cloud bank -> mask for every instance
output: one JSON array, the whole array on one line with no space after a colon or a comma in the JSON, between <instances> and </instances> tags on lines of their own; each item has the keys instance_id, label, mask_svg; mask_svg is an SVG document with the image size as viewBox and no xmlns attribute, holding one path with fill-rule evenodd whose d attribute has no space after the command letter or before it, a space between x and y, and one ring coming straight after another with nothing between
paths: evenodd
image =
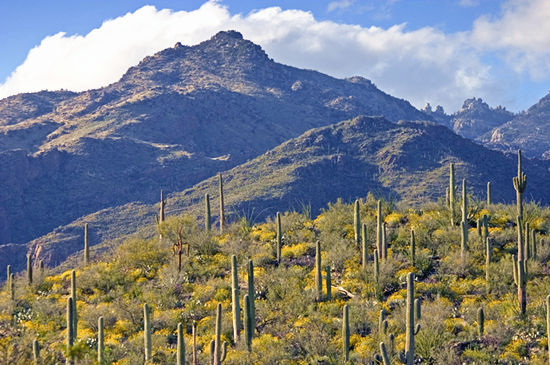
<instances>
[{"instance_id":1,"label":"cloud bank","mask_svg":"<svg viewBox=\"0 0 550 365\"><path fill-rule=\"evenodd\" d=\"M125 71L145 57L179 42L190 45L206 40L220 30L234 29L243 33L244 37L262 46L270 56L279 62L303 68L314 69L338 77L360 75L371 79L381 89L391 94L409 100L419 108L429 101L432 105L441 104L449 111L458 110L463 99L474 96L481 96L492 104L503 104L513 98L510 89L523 73L536 80L544 80L550 76L550 65L547 61L550 51L550 21L550 3L545 0L511 0L506 4L499 18L482 17L475 22L471 31L451 34L429 27L408 31L405 23L386 28L366 27L316 20L310 12L299 10L283 10L278 7L265 8L246 14L232 14L228 8L218 1L210 1L193 11L159 10L152 6L146 6L120 17L106 21L98 28L84 35L70 35L60 33L44 38L39 45L30 50L25 60L0 86L0 98L22 92L63 89L79 91L103 86L118 80ZM497 71L483 59L488 55L499 58L506 67ZM347 0L334 3L347 4Z\"/></svg>"}]
</instances>

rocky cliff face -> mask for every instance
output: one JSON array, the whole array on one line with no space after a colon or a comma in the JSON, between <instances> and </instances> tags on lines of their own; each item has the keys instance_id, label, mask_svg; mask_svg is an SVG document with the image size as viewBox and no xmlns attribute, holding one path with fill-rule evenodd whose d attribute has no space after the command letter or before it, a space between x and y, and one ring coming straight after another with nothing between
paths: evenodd
<instances>
[{"instance_id":1,"label":"rocky cliff face","mask_svg":"<svg viewBox=\"0 0 550 365\"><path fill-rule=\"evenodd\" d=\"M516 116L508 122L484 135L482 139L484 143L493 148L505 151L513 151L519 149L525 152L525 155L544 159L550 159L550 92L537 103L524 112Z\"/></svg>"},{"instance_id":2,"label":"rocky cliff face","mask_svg":"<svg viewBox=\"0 0 550 365\"><path fill-rule=\"evenodd\" d=\"M159 190L181 191L216 173L242 163L309 129L329 124L361 114L382 115L392 121L430 118L405 101L390 96L377 89L370 81L357 77L346 80L336 79L314 71L303 70L276 63L257 45L242 38L240 32L219 32L208 41L190 47L179 44L146 58L126 72L119 81L103 88L77 93L61 91L17 95L0 101L0 158L2 162L0 198L0 243L24 243L89 213L134 201L156 202Z\"/></svg>"}]
</instances>

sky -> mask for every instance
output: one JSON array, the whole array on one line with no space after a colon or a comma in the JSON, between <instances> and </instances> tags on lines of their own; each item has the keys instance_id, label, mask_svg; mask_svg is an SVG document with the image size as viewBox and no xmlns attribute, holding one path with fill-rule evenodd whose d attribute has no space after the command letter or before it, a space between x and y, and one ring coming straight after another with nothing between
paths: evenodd
<instances>
[{"instance_id":1,"label":"sky","mask_svg":"<svg viewBox=\"0 0 550 365\"><path fill-rule=\"evenodd\" d=\"M216 1L182 0L49 0L0 1L0 98L23 92L64 89L79 91L100 87L118 80L126 70L147 56L180 42L187 45L196 44L209 38L220 30L234 29L240 31L244 37L260 45L274 61L302 68L313 69L340 78L358 75L368 78L384 91L394 96L407 100L420 109L428 102L433 106L442 105L448 114L457 111L466 98L479 97L492 106L501 105L514 112L526 109L548 93L550 82L550 1L544 0L223 0Z\"/></svg>"}]
</instances>

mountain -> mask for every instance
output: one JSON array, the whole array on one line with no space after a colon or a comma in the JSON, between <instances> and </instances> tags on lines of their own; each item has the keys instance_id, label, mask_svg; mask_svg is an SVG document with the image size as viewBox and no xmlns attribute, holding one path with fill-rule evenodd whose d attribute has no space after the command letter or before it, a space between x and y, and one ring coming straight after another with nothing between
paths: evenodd
<instances>
[{"instance_id":1,"label":"mountain","mask_svg":"<svg viewBox=\"0 0 550 365\"><path fill-rule=\"evenodd\" d=\"M236 166L259 155L285 141L311 129L360 115L383 115L391 121L431 118L404 101L384 93L368 80L360 77L339 80L312 70L304 70L276 63L257 45L244 39L238 31L219 32L209 40L190 47L179 44L144 59L125 73L120 80L103 88L77 93L64 91L23 94L0 100L0 182L0 244L17 243L22 244L93 212L136 201L151 203L157 200L158 190L181 191L220 171Z\"/></svg>"},{"instance_id":2,"label":"mountain","mask_svg":"<svg viewBox=\"0 0 550 365\"><path fill-rule=\"evenodd\" d=\"M231 219L241 216L257 219L273 216L276 211L309 207L314 214L338 198L350 202L369 193L395 201L419 202L443 197L448 183L449 162L455 163L457 183L463 178L467 179L468 191L475 199L484 200L487 180L492 182L492 197L494 202L511 202L516 198L511 179L516 173L517 156L487 149L455 134L447 128L430 122L391 122L382 117L360 117L337 124L313 129L223 174L226 208ZM137 203L106 209L80 219L32 242L30 246L34 257L50 264L58 264L72 253L82 249L82 229L84 222L89 223L92 243L110 241L140 230L142 235L154 235L154 216L158 211L158 204ZM168 215L186 212L202 217L205 193L210 193L213 208L218 204L218 179L214 176L182 192L175 192L169 196L166 209ZM550 178L549 164L543 161L524 159L524 170L529 180L525 198L545 203L550 202L550 191L534 187L541 186ZM24 265L24 254L19 253L19 266ZM214 220L218 216L214 208ZM5 262L0 261L0 270Z\"/></svg>"},{"instance_id":3,"label":"mountain","mask_svg":"<svg viewBox=\"0 0 550 365\"><path fill-rule=\"evenodd\" d=\"M492 108L480 98L473 98L465 100L460 110L451 115L447 115L441 106L437 106L433 112L429 102L422 111L429 115L439 123L447 126L456 133L464 137L474 140L481 140L483 135L504 124L514 118L514 114L499 106Z\"/></svg>"},{"instance_id":4,"label":"mountain","mask_svg":"<svg viewBox=\"0 0 550 365\"><path fill-rule=\"evenodd\" d=\"M525 152L526 156L546 159L550 159L550 92L526 111L519 114L511 120L503 125L496 128L483 136L483 142L489 147L505 151L513 151L519 149Z\"/></svg>"}]
</instances>

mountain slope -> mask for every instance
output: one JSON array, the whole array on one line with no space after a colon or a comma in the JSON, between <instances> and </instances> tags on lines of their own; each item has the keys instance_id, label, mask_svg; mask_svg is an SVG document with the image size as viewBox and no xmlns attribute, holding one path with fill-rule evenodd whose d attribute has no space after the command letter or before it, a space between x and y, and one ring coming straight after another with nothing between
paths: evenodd
<instances>
[{"instance_id":1,"label":"mountain slope","mask_svg":"<svg viewBox=\"0 0 550 365\"><path fill-rule=\"evenodd\" d=\"M527 156L546 159L550 159L550 91L547 95L540 99L538 103L532 106L526 111L520 114L505 124L497 128L483 136L483 140L489 147L505 151L520 149L524 151Z\"/></svg>"},{"instance_id":2,"label":"mountain slope","mask_svg":"<svg viewBox=\"0 0 550 365\"><path fill-rule=\"evenodd\" d=\"M103 88L80 93L58 92L23 94L0 101L0 180L4 183L0 193L0 243L24 243L87 214L133 201L154 202L159 190L180 191L216 173L242 163L309 129L329 124L361 114L386 116L391 121L430 118L405 101L390 96L377 89L370 81L357 77L346 80L336 79L320 73L279 64L270 59L260 47L242 38L239 32L221 32L199 45L189 47L179 44L147 58L127 71L119 81Z\"/></svg>"},{"instance_id":3,"label":"mountain slope","mask_svg":"<svg viewBox=\"0 0 550 365\"><path fill-rule=\"evenodd\" d=\"M515 198L512 179L516 172L516 156L489 150L457 135L444 127L430 123L390 122L382 117L357 117L352 120L325 127L313 129L296 138L292 139L256 158L224 173L225 200L229 215L234 219L238 216L247 216L258 219L274 215L277 210L300 209L309 205L314 213L339 197L351 201L370 192L386 199L416 202L436 199L443 196L448 183L448 164L453 161L456 166L457 186L460 179L467 178L469 193L483 201L487 181L491 181L493 188L492 194L494 202L511 202ZM145 235L154 235L154 216L158 211L158 204L133 203L116 208L106 209L76 221L32 242L30 249L35 257L51 264L58 264L71 253L82 249L82 227L85 222L89 223L93 243L112 240L139 230ZM212 207L217 206L217 177L212 177L186 190L170 195L167 204L167 215L185 212L202 216L204 194L209 193L212 198ZM550 192L533 188L543 184L550 176L547 162L524 160L524 167L528 180L527 199L549 203ZM19 254L20 265L24 265L24 254Z\"/></svg>"}]
</instances>

